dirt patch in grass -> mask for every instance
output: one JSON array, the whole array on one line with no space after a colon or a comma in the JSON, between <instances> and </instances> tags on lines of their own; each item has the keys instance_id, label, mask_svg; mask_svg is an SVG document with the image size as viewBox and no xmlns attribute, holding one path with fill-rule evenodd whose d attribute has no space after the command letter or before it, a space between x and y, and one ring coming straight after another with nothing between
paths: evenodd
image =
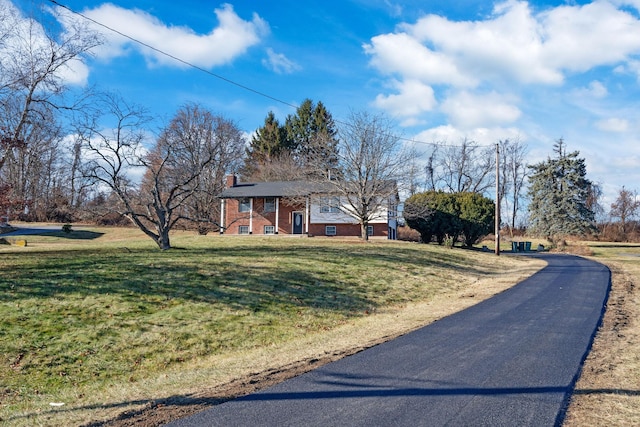
<instances>
[{"instance_id":1,"label":"dirt patch in grass","mask_svg":"<svg viewBox=\"0 0 640 427\"><path fill-rule=\"evenodd\" d=\"M359 352L368 347L347 350L321 357L312 357L294 362L288 365L249 374L226 383L211 387L188 395L171 397L147 402L141 408L124 412L112 420L88 423L84 427L120 427L133 426L142 427L159 426L183 417L189 416L204 410L210 407L266 388L315 369L329 363ZM376 343L371 343L371 346L394 338L388 337Z\"/></svg>"}]
</instances>

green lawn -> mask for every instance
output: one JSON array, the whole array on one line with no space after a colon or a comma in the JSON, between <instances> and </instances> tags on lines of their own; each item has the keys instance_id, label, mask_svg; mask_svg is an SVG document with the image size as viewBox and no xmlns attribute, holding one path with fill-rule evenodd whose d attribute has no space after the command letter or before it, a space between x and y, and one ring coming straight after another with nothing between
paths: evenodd
<instances>
[{"instance_id":1,"label":"green lawn","mask_svg":"<svg viewBox=\"0 0 640 427\"><path fill-rule=\"evenodd\" d=\"M89 229L50 236L27 236L27 247L0 245L0 420L19 425L47 424L39 417L53 410L48 403L73 400L65 407L97 405L96 394L107 400L113 389L125 384L143 385L164 373L190 369L214 356L231 356L254 349L280 345L337 328L363 317L374 316L382 312L401 311L404 306L457 290L527 261L479 252L399 242L362 242L322 239L198 236L187 233L173 235L174 250L158 251L151 240L132 230Z\"/></svg>"}]
</instances>

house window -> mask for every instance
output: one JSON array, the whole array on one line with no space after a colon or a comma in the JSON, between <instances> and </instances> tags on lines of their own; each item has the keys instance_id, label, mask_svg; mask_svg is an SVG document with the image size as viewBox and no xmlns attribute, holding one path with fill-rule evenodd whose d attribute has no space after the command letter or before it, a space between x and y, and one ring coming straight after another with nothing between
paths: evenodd
<instances>
[{"instance_id":1,"label":"house window","mask_svg":"<svg viewBox=\"0 0 640 427\"><path fill-rule=\"evenodd\" d=\"M249 226L244 225L243 227L242 225L238 227L238 233L241 234L249 234Z\"/></svg>"},{"instance_id":2,"label":"house window","mask_svg":"<svg viewBox=\"0 0 640 427\"><path fill-rule=\"evenodd\" d=\"M330 236L335 236L336 234L336 226L325 226L325 235Z\"/></svg>"},{"instance_id":3,"label":"house window","mask_svg":"<svg viewBox=\"0 0 640 427\"><path fill-rule=\"evenodd\" d=\"M264 227L264 233L265 235L269 234L271 235L275 234L275 226L271 225L267 225L265 226Z\"/></svg>"},{"instance_id":4,"label":"house window","mask_svg":"<svg viewBox=\"0 0 640 427\"><path fill-rule=\"evenodd\" d=\"M336 213L340 212L340 201L339 197L320 197L320 213Z\"/></svg>"},{"instance_id":5,"label":"house window","mask_svg":"<svg viewBox=\"0 0 640 427\"><path fill-rule=\"evenodd\" d=\"M395 219L397 216L397 206L394 204L390 204L388 212L388 218L391 219Z\"/></svg>"},{"instance_id":6,"label":"house window","mask_svg":"<svg viewBox=\"0 0 640 427\"><path fill-rule=\"evenodd\" d=\"M249 198L244 198L239 200L239 212L250 212L251 208L251 202Z\"/></svg>"},{"instance_id":7,"label":"house window","mask_svg":"<svg viewBox=\"0 0 640 427\"><path fill-rule=\"evenodd\" d=\"M264 199L264 212L275 212L276 210L276 204L275 197L267 197L265 198Z\"/></svg>"},{"instance_id":8,"label":"house window","mask_svg":"<svg viewBox=\"0 0 640 427\"><path fill-rule=\"evenodd\" d=\"M374 226L372 225L368 225L367 228L367 235L369 236L373 236L374 234Z\"/></svg>"}]
</instances>

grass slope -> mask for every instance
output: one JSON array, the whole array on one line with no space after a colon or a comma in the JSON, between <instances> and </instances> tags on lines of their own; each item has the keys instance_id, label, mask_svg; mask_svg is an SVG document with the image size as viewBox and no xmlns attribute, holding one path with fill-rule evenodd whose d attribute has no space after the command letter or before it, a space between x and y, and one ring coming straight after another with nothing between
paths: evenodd
<instances>
[{"instance_id":1,"label":"grass slope","mask_svg":"<svg viewBox=\"0 0 640 427\"><path fill-rule=\"evenodd\" d=\"M27 247L0 246L0 421L15 425L74 425L113 417L123 411L138 408L155 399L188 395L257 371L276 369L299 360L345 351L418 327L502 290L541 267L541 262L480 252L398 242L370 242L313 239L201 236L177 232L173 237L174 250L158 251L150 240L132 229L90 229L29 237Z\"/></svg>"}]
</instances>

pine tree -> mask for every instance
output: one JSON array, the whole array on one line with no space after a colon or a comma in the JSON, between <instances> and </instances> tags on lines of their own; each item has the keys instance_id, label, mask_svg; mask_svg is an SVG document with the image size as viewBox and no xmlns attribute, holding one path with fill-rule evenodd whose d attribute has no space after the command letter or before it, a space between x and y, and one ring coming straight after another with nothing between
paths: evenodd
<instances>
[{"instance_id":1,"label":"pine tree","mask_svg":"<svg viewBox=\"0 0 640 427\"><path fill-rule=\"evenodd\" d=\"M246 152L245 163L242 172L243 178L251 180L294 180L314 176L320 171L324 173L337 169L338 155L337 150L338 140L334 120L324 105L320 102L314 104L310 99L306 99L297 109L296 113L287 117L284 126L279 123L273 112L269 112L262 127L257 129Z\"/></svg>"},{"instance_id":2,"label":"pine tree","mask_svg":"<svg viewBox=\"0 0 640 427\"><path fill-rule=\"evenodd\" d=\"M279 161L280 157L285 154L289 154L293 148L290 140L287 139L285 128L279 122L271 110L267 115L263 126L257 129L251 140L249 147L246 150L245 162L242 175L246 178L252 177L263 165Z\"/></svg>"},{"instance_id":3,"label":"pine tree","mask_svg":"<svg viewBox=\"0 0 640 427\"><path fill-rule=\"evenodd\" d=\"M578 158L578 150L567 154L564 142L561 138L554 145L555 157L543 162L530 166L532 173L529 179L530 188L528 193L530 200L530 230L533 234L543 236L551 240L568 235L584 235L594 230L595 214L588 206L588 202L593 184L586 177L586 166L584 158Z\"/></svg>"},{"instance_id":4,"label":"pine tree","mask_svg":"<svg viewBox=\"0 0 640 427\"><path fill-rule=\"evenodd\" d=\"M285 125L287 137L295 151L295 155L301 167L310 168L317 170L326 170L335 168L337 161L337 132L333 118L321 101L315 105L310 99L305 99L294 115L289 115L286 120Z\"/></svg>"}]
</instances>

